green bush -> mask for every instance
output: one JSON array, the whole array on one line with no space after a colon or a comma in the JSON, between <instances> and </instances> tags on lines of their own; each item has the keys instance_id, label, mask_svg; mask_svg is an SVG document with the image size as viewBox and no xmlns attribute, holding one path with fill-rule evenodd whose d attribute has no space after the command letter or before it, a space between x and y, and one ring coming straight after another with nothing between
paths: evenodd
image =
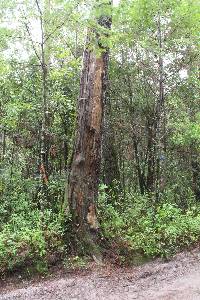
<instances>
[{"instance_id":1,"label":"green bush","mask_svg":"<svg viewBox=\"0 0 200 300\"><path fill-rule=\"evenodd\" d=\"M47 210L43 213L36 210L29 214L30 219L28 221L21 216L13 215L9 223L5 224L0 234L0 273L1 273L28 265L34 265L38 271L41 271L40 264L44 265L49 263L49 257L52 255L59 257L62 253L64 248L62 222L58 217Z\"/></svg>"},{"instance_id":2,"label":"green bush","mask_svg":"<svg viewBox=\"0 0 200 300\"><path fill-rule=\"evenodd\" d=\"M0 272L1 274L5 272L24 267L33 267L38 271L43 273L49 264L61 257L64 250L64 241L63 237L64 231L64 222L67 218L64 214L60 199L59 204L56 205L58 197L61 197L61 191L59 189L59 182L57 187L52 184L49 188L52 201L54 201L54 205L49 205L50 208L46 208L42 211L39 205L38 198L34 199L37 191L38 183L32 179L22 180L15 172L15 177L5 185L3 197L0 204Z\"/></svg>"},{"instance_id":3,"label":"green bush","mask_svg":"<svg viewBox=\"0 0 200 300\"><path fill-rule=\"evenodd\" d=\"M145 256L150 257L157 257L155 256L167 257L194 243L199 239L200 233L200 212L197 206L185 211L182 210L175 205L177 204L163 203L159 205L152 204L152 199L150 199L146 196L137 195L129 195L129 198L124 201L124 209L121 210L115 207L115 203L106 203L106 195L101 193L99 203L99 214L102 230L105 237L118 243L119 247L126 246L133 253L140 253Z\"/></svg>"}]
</instances>

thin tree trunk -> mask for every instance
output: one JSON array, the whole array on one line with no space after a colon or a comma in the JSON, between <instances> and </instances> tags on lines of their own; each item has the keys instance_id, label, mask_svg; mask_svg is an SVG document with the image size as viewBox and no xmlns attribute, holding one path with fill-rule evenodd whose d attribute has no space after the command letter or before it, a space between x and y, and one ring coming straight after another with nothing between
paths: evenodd
<instances>
[{"instance_id":1,"label":"thin tree trunk","mask_svg":"<svg viewBox=\"0 0 200 300\"><path fill-rule=\"evenodd\" d=\"M155 133L153 127L153 122L152 120L148 120L147 123L148 136L147 149L147 187L147 191L150 193L154 192L155 184L155 155L154 151L155 143Z\"/></svg>"},{"instance_id":2,"label":"thin tree trunk","mask_svg":"<svg viewBox=\"0 0 200 300\"><path fill-rule=\"evenodd\" d=\"M104 114L103 135L103 154L102 152L103 160L103 180L104 184L109 188L107 189L111 189L116 192L120 190L120 173L119 169L117 153L116 149L114 132L113 127L113 125L111 119L111 104L109 95L106 92L105 110Z\"/></svg>"},{"instance_id":3,"label":"thin tree trunk","mask_svg":"<svg viewBox=\"0 0 200 300\"><path fill-rule=\"evenodd\" d=\"M159 49L160 53L159 54L158 68L159 76L159 84L158 89L159 95L155 107L155 114L153 122L153 133L152 137L153 145L153 152L152 150L153 155L151 158L153 165L149 165L149 171L152 174L149 178L151 182L150 186L152 186L152 190L155 194L155 200L158 201L160 196L161 169L160 162L161 157L162 149L161 143L163 142L162 138L162 134L166 127L162 125L165 123L164 116L163 111L164 113L164 86L163 82L164 78L163 53L162 54L163 49L162 33L161 22L161 7L160 8L158 19L157 36ZM159 2L160 6L162 2ZM153 184L152 182L153 179Z\"/></svg>"},{"instance_id":4,"label":"thin tree trunk","mask_svg":"<svg viewBox=\"0 0 200 300\"><path fill-rule=\"evenodd\" d=\"M47 104L48 96L48 86L47 82L48 74L48 51L47 46L45 42L46 34L45 20L45 15L49 13L50 7L50 1L46 0L45 3L44 11L43 13L38 1L39 0L35 0L38 10L40 17L41 42L41 57L40 61L41 65L42 81L42 108L43 112L42 123L41 137L40 160L40 173L42 185L42 195L41 204L40 202L42 210L47 204L47 200L48 196L47 193L47 189L49 170L48 162L49 146L47 135L47 133L49 122L48 117L49 119L48 102Z\"/></svg>"},{"instance_id":5,"label":"thin tree trunk","mask_svg":"<svg viewBox=\"0 0 200 300\"><path fill-rule=\"evenodd\" d=\"M6 151L6 132L5 128L3 128L2 139L2 160L1 160L3 163L5 155Z\"/></svg>"},{"instance_id":6,"label":"thin tree trunk","mask_svg":"<svg viewBox=\"0 0 200 300\"><path fill-rule=\"evenodd\" d=\"M139 186L141 194L143 195L145 192L146 187L145 182L144 174L141 168L139 152L138 151L138 143L137 138L134 132L133 135L133 145L135 156L136 166L138 177Z\"/></svg>"},{"instance_id":7,"label":"thin tree trunk","mask_svg":"<svg viewBox=\"0 0 200 300\"><path fill-rule=\"evenodd\" d=\"M161 143L163 142L162 139L161 135L165 136L165 131L164 133L165 128L164 111L164 87L163 83L164 77L163 56L163 52L162 54L163 48L162 34L161 21L161 11L159 13L158 20L158 41L160 53L159 56L159 97L156 110L156 124L155 132L156 136L155 153L155 161L156 165L155 172L156 172L155 177L155 185L156 201L160 200L159 199L160 192L161 170L160 162L161 158L161 153L163 147L164 150L164 144L162 148ZM160 1L160 6L161 6L161 2Z\"/></svg>"}]
</instances>

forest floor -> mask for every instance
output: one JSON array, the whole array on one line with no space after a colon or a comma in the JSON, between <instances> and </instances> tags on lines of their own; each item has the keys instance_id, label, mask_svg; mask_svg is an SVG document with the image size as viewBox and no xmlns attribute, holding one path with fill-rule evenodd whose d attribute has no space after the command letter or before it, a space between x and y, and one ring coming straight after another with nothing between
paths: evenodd
<instances>
[{"instance_id":1,"label":"forest floor","mask_svg":"<svg viewBox=\"0 0 200 300\"><path fill-rule=\"evenodd\" d=\"M16 275L0 282L0 300L12 300L16 299L20 300L24 299L31 300L69 300L74 299L81 300L110 300L127 299L164 300L171 299L169 300L179 299L183 300L190 299L200 299L200 249L195 249L188 252L184 252L177 255L167 262L158 259L149 263L137 267L121 268L111 265L107 263L103 266L99 267L94 264L92 264L82 271L65 272L61 269L54 272L46 278L33 278L30 280L20 278Z\"/></svg>"}]
</instances>

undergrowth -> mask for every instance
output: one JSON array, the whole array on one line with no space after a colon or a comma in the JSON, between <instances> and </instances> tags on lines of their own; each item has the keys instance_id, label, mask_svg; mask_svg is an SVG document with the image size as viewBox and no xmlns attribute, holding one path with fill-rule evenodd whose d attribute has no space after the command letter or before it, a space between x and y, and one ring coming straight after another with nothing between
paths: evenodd
<instances>
[{"instance_id":1,"label":"undergrowth","mask_svg":"<svg viewBox=\"0 0 200 300\"><path fill-rule=\"evenodd\" d=\"M142 196L139 194L129 194L125 200L123 199L119 200L119 198L114 199L105 193L104 187L102 187L99 199L99 218L100 218L103 235L116 250L120 255L122 252L122 260L129 260L130 257L123 257L126 256L140 254L145 257L158 257L158 256L167 258L188 246L192 245L199 240L200 232L200 210L198 206L191 206L184 210L180 208L174 203L170 203L169 198L167 203L163 200L156 205L148 195ZM120 204L123 200L123 205ZM193 202L191 198L191 203Z\"/></svg>"},{"instance_id":2,"label":"undergrowth","mask_svg":"<svg viewBox=\"0 0 200 300\"><path fill-rule=\"evenodd\" d=\"M65 250L65 246L63 237L64 233L64 224L69 216L66 216L60 207L52 209L50 205L42 210L39 204L38 199L34 199L33 195L35 194L38 188L38 183L30 180L25 180L22 182L15 177L10 184L7 184L4 190L4 196L0 205L0 274L4 274L10 271L17 270L24 268L39 272L46 272L50 264L53 264L61 258ZM51 198L53 198L53 193L51 193Z\"/></svg>"},{"instance_id":3,"label":"undergrowth","mask_svg":"<svg viewBox=\"0 0 200 300\"><path fill-rule=\"evenodd\" d=\"M121 197L115 193L106 193L106 187L101 184L98 202L98 216L101 226L101 234L104 241L117 253L121 263L131 262L134 257L152 258L155 257L168 257L188 246L192 245L199 240L200 230L200 211L198 206L192 199L188 199L188 208L181 208L173 201L166 199L168 192L157 205L151 196L132 193L127 194L126 198ZM11 185L4 189L4 198L0 205L0 274L4 274L10 271L23 268L29 269L33 269L38 272L46 272L49 265L54 264L61 258L65 267L73 269L74 266L84 267L85 263L80 256L70 257L70 253L65 251L69 246L71 233L66 227L66 221L70 219L62 205L56 205L58 195L62 197L63 189L59 190L58 185L49 187L51 199L52 203L42 210L38 203L38 199L33 196L37 188L37 184L29 180L20 183L17 179ZM62 181L59 186L64 186Z\"/></svg>"}]
</instances>

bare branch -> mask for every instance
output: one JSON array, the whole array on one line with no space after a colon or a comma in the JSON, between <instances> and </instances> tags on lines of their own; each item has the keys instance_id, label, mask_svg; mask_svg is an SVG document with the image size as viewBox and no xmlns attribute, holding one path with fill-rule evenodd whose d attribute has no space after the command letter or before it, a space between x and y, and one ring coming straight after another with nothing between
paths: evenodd
<instances>
[{"instance_id":1,"label":"bare branch","mask_svg":"<svg viewBox=\"0 0 200 300\"><path fill-rule=\"evenodd\" d=\"M41 17L42 17L43 13L42 15L42 11L39 5L39 4L38 0L35 0L37 7Z\"/></svg>"},{"instance_id":2,"label":"bare branch","mask_svg":"<svg viewBox=\"0 0 200 300\"><path fill-rule=\"evenodd\" d=\"M54 33L64 25L67 20L68 20L72 13L72 11L69 12L69 13L63 21L64 22L62 22L58 25L57 25L53 31L48 34L50 35L47 35L46 39L45 37L45 42L50 38L51 38ZM79 7L78 6L78 4L77 4L75 8Z\"/></svg>"},{"instance_id":3,"label":"bare branch","mask_svg":"<svg viewBox=\"0 0 200 300\"><path fill-rule=\"evenodd\" d=\"M59 29L64 25L67 19L65 19L62 23L57 26L56 27L45 39L45 43L49 38L51 38L52 35Z\"/></svg>"},{"instance_id":4,"label":"bare branch","mask_svg":"<svg viewBox=\"0 0 200 300\"><path fill-rule=\"evenodd\" d=\"M29 28L28 23L24 22L25 27L30 39L30 41L31 43L36 56L37 56L38 59L41 64L42 64L41 58L40 57L37 51L34 41L33 41L31 33Z\"/></svg>"}]
</instances>

